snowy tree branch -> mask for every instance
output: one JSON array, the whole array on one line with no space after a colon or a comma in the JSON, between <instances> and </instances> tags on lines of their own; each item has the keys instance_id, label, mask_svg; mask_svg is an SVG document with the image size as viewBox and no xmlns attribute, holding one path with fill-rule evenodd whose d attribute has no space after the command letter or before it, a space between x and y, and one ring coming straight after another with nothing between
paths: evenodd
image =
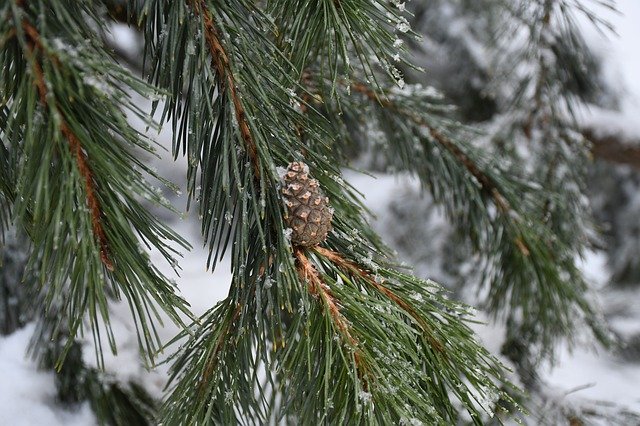
<instances>
[{"instance_id":1,"label":"snowy tree branch","mask_svg":"<svg viewBox=\"0 0 640 426\"><path fill-rule=\"evenodd\" d=\"M87 155L75 133L71 129L55 102L51 102L52 98L46 84L44 72L40 63L35 56L37 50L46 55L46 50L41 42L38 30L25 19L22 19L22 28L27 39L28 55L32 63L35 84L38 90L40 102L44 108L48 107L58 112L61 118L59 125L59 131L69 143L69 147L76 159L77 167L85 182L86 197L91 216L92 229L100 247L100 257L102 262L108 270L113 271L115 267L110 259L107 238L102 223L102 214L96 191L96 184L88 162ZM57 58L52 55L51 60L54 65L58 63Z\"/></svg>"},{"instance_id":2,"label":"snowy tree branch","mask_svg":"<svg viewBox=\"0 0 640 426\"><path fill-rule=\"evenodd\" d=\"M592 147L591 151L594 156L598 158L612 163L628 165L640 170L640 140L636 141L625 141L620 135L612 134L599 134L596 130L587 128L582 130L583 136L592 143Z\"/></svg>"},{"instance_id":3,"label":"snowy tree branch","mask_svg":"<svg viewBox=\"0 0 640 426\"><path fill-rule=\"evenodd\" d=\"M256 147L248 123L244 105L237 90L237 86L235 80L226 51L223 47L211 13L207 8L206 3L201 0L187 0L187 2L197 15L202 16L204 25L205 35L212 59L213 65L221 79L221 83L226 80L226 87L229 91L234 107L236 119L243 139L252 162L256 179L260 179L260 174L259 161Z\"/></svg>"}]
</instances>

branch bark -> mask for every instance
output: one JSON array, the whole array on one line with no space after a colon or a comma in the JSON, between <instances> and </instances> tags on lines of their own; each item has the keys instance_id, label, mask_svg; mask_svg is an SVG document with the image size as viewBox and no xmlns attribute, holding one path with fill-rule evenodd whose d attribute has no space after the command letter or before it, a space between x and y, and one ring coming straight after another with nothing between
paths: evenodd
<instances>
[{"instance_id":1,"label":"branch bark","mask_svg":"<svg viewBox=\"0 0 640 426\"><path fill-rule=\"evenodd\" d=\"M334 324L354 351L354 358L359 377L362 381L363 387L367 391L368 383L361 353L358 347L358 341L351 335L349 324L340 311L335 298L328 286L322 280L314 267L304 253L301 248L296 248L294 253L297 261L297 270L299 275L302 280L307 282L309 293L322 301L327 308Z\"/></svg>"},{"instance_id":2,"label":"branch bark","mask_svg":"<svg viewBox=\"0 0 640 426\"><path fill-rule=\"evenodd\" d=\"M260 179L259 159L257 153L257 149L248 123L244 106L241 100L236 87L235 78L231 68L228 56L220 40L219 34L214 22L213 16L208 9L204 0L187 0L187 4L189 4L196 14L202 16L205 30L205 37L211 54L213 66L218 74L220 81L222 91L228 88L233 105L237 122L248 153L252 163L256 179Z\"/></svg>"},{"instance_id":3,"label":"branch bark","mask_svg":"<svg viewBox=\"0 0 640 426\"><path fill-rule=\"evenodd\" d=\"M356 264L344 258L340 253L318 246L313 248L317 253L326 258L345 271L360 277L377 290L391 300L416 321L426 335L429 342L436 352L446 355L443 345L435 338L428 325L416 310L408 303L396 294L390 289L382 284L377 282L371 274L360 267Z\"/></svg>"},{"instance_id":4,"label":"branch bark","mask_svg":"<svg viewBox=\"0 0 640 426\"><path fill-rule=\"evenodd\" d=\"M99 245L101 261L109 271L114 271L114 265L110 258L107 238L102 223L102 214L97 195L96 184L85 152L79 140L66 121L64 115L60 113L61 119L59 130L68 143L71 153L75 156L77 168L84 179L87 203L91 215L92 231ZM44 108L48 106L60 112L60 108L54 101L52 105L47 96L48 92L42 67L37 57L37 50L44 55L46 51L42 45L39 32L27 19L23 19L21 25L27 39L27 55L32 63L34 79L34 83L37 88L40 102ZM57 57L52 55L51 59L54 64L59 64Z\"/></svg>"},{"instance_id":5,"label":"branch bark","mask_svg":"<svg viewBox=\"0 0 640 426\"><path fill-rule=\"evenodd\" d=\"M598 135L594 129L585 129L581 131L585 138L592 143L592 154L598 158L612 163L628 165L640 170L640 141L628 142L623 141L621 137L616 135Z\"/></svg>"}]
</instances>

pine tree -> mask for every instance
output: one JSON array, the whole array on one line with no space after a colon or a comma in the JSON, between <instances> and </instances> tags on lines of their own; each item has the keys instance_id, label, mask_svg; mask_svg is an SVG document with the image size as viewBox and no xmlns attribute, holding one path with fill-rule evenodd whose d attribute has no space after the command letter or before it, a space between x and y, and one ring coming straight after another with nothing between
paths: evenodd
<instances>
[{"instance_id":1,"label":"pine tree","mask_svg":"<svg viewBox=\"0 0 640 426\"><path fill-rule=\"evenodd\" d=\"M30 240L26 287L34 299L39 326L33 345L42 360L57 369L64 401L88 398L101 423L220 424L286 422L317 424L426 424L485 423L498 412L502 420L516 414L519 392L508 380L503 365L478 343L468 324L475 322L471 308L448 298L440 286L402 271L391 252L369 226L366 209L355 190L340 176L354 149L378 149L385 166L415 174L482 260L487 309L526 345L535 362L553 357L555 344L586 323L602 343L609 342L574 260L586 243L579 170L568 176L556 174L585 157L569 125L558 119L555 87L565 78L549 71L564 68L545 63L551 40L576 40L569 25L549 40L550 23L563 22L565 1L487 2L527 23L534 40L513 57L525 62L538 58L538 79L525 75L513 111L529 113L499 135L502 152L479 142L479 129L459 123L453 109L436 90L404 81L422 71L408 57L406 47L416 39L404 2L375 0L165 1L6 0L0 8L0 228L16 227ZM129 124L131 115L153 127L170 126L173 131L172 156L188 158L187 193L189 207L200 213L202 237L210 252L207 266L213 270L224 255L231 258L233 279L229 295L198 319L172 284L149 260L148 249L157 250L178 270L179 246L188 251L188 243L149 211L149 203L173 209L153 180L176 192L177 188L144 163L141 153L154 154L157 146ZM109 323L109 302L126 299L138 331L140 352L150 367L164 346L155 329L165 314L183 330L167 348L174 351L169 387L161 408L137 385L110 384L101 372L78 361L78 339L88 331L99 354L118 348ZM113 18L130 23L144 35L143 76L137 76L117 62L102 36ZM542 142L547 158L529 166L512 148L519 131ZM155 101L153 111L142 111L131 98L134 93ZM557 182L569 178L577 184L568 189ZM149 118L159 111L158 124ZM379 137L369 141L373 128Z\"/></svg>"}]
</instances>

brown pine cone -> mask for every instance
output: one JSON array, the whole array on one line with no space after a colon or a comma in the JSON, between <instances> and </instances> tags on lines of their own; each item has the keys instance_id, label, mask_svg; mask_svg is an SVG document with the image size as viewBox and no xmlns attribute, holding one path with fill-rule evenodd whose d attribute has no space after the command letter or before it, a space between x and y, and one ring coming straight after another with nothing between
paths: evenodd
<instances>
[{"instance_id":1,"label":"brown pine cone","mask_svg":"<svg viewBox=\"0 0 640 426\"><path fill-rule=\"evenodd\" d=\"M317 180L310 178L308 166L302 162L294 162L289 164L288 168L284 176L283 192L287 209L285 220L291 230L291 240L294 245L309 247L315 246L324 241L331 230L331 223L333 211L328 204L329 200L322 191Z\"/></svg>"}]
</instances>

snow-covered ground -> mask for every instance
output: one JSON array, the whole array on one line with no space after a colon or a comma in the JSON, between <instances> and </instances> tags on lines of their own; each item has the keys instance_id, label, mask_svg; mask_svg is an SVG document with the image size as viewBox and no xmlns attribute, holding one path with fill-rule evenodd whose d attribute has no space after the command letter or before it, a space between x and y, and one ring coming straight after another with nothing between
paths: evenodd
<instances>
[{"instance_id":1,"label":"snow-covered ground","mask_svg":"<svg viewBox=\"0 0 640 426\"><path fill-rule=\"evenodd\" d=\"M24 356L33 329L30 325L7 337L0 337L0 423L18 426L49 425L74 425L83 426L95 424L94 416L86 403L72 412L56 406L53 373L37 371L35 364ZM565 350L561 351L557 365L546 369L544 379L568 400L585 399L612 402L640 412L640 365L623 364L604 352L578 347L571 353ZM621 0L617 3L622 14L611 14L608 18L617 29L619 37L611 36L605 38L590 30L588 34L588 41L605 60L604 74L609 82L622 96L621 113L614 120L633 136L640 135L640 5L640 0ZM202 246L195 218L176 219L174 226L191 242L194 248L181 262L182 276L174 277L183 295L191 304L193 311L198 314L211 307L226 294L230 280L229 263L222 262L213 274L205 270L206 251ZM120 379L135 379L144 381L152 392L159 394L164 383L165 367L149 372L144 370L137 359L137 346L126 306L116 306L113 313L114 327L119 344L119 356L105 358L107 368ZM390 199L412 182L380 174L374 184L371 177L351 174L348 179L366 195L366 202L382 222ZM603 258L597 254L590 254L584 264L585 271L597 288L606 282L607 273ZM488 327L478 331L491 349L497 348L494 335L499 329ZM631 331L640 331L640 321L636 319L618 327ZM92 344L87 344L84 359L89 363L93 362ZM593 111L584 119L605 121L609 119ZM171 338L177 330L168 325L162 332L163 337ZM170 275L170 269L166 264L162 271ZM160 137L166 141L170 137L164 132ZM159 256L152 254L152 258L159 262ZM160 163L163 169L171 165Z\"/></svg>"}]
</instances>

